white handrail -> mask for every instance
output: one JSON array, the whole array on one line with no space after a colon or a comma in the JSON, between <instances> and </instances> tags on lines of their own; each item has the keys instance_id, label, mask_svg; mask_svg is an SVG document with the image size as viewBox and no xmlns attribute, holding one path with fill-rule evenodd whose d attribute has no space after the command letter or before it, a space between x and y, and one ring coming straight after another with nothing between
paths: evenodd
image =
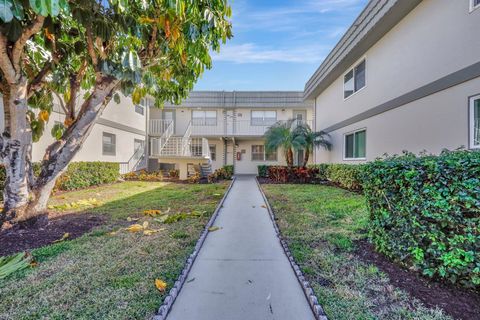
<instances>
[{"instance_id":1,"label":"white handrail","mask_svg":"<svg viewBox=\"0 0 480 320\"><path fill-rule=\"evenodd\" d=\"M210 147L209 146L208 139L204 138L202 138L202 155L204 158L211 159Z\"/></svg>"}]
</instances>

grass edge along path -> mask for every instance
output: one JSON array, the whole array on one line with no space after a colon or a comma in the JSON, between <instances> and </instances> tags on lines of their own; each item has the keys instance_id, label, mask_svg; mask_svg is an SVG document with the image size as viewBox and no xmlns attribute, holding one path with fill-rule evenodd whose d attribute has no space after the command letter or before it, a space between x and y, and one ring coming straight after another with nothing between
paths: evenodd
<instances>
[{"instance_id":1,"label":"grass edge along path","mask_svg":"<svg viewBox=\"0 0 480 320\"><path fill-rule=\"evenodd\" d=\"M226 190L228 183L206 185L174 184L157 184L153 189L151 183L139 182L127 182L108 186L109 192L116 194L111 188L119 187L128 190L136 190L132 195L125 191L121 198L101 196L101 205L81 209L77 214L85 213L104 217L105 224L78 238L55 243L32 251L38 265L13 275L1 282L0 289L0 319L37 319L41 318L58 319L139 319L152 317L183 268L185 261L192 251L199 236ZM143 210L158 210L165 212L170 208L169 216L181 217L167 224L159 218L144 215ZM147 236L142 232L129 232L124 230L133 224L142 224L148 221L149 229L160 230ZM155 286L155 279L162 279L167 285L166 291L160 292ZM73 192L60 195L65 199L53 199L67 202L79 195ZM101 191L101 187L90 189L92 197ZM90 194L86 190L82 190L81 198L88 198ZM140 191L144 186L146 191Z\"/></svg>"}]
</instances>

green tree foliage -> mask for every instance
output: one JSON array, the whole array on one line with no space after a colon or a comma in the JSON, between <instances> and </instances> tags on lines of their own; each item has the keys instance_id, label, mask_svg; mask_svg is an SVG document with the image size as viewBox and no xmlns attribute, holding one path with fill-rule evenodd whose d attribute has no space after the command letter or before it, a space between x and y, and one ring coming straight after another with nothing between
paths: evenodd
<instances>
[{"instance_id":1,"label":"green tree foliage","mask_svg":"<svg viewBox=\"0 0 480 320\"><path fill-rule=\"evenodd\" d=\"M6 211L23 207L40 195L25 191L26 185L30 191L54 186L52 181L58 177L86 139L95 121L110 100L119 101L118 91L132 98L135 104L148 95L154 98L156 106L160 106L166 101L177 103L186 96L205 69L212 66L210 50L218 51L221 44L232 36L230 20L231 10L226 0L46 0L3 0L0 10L0 91L3 95L6 122L1 155L11 182L12 196L6 195ZM31 180L32 175L28 174L32 141L37 141L42 135L52 109L54 98L58 102L66 115L63 125L56 125L51 133L58 141L47 149L41 173L37 180ZM13 159L12 147L22 150ZM44 208L46 203L42 202L35 210Z\"/></svg>"}]
</instances>

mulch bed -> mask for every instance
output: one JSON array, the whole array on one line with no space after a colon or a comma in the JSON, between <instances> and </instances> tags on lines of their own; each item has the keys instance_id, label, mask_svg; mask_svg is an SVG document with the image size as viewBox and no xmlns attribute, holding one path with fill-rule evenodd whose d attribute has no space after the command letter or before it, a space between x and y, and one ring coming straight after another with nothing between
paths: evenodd
<instances>
[{"instance_id":1,"label":"mulch bed","mask_svg":"<svg viewBox=\"0 0 480 320\"><path fill-rule=\"evenodd\" d=\"M356 242L357 248L356 255L364 262L376 265L382 271L388 275L392 284L397 287L407 292L412 296L423 302L428 307L433 308L437 306L456 319L472 320L476 320L480 319L480 292L476 292L445 283L436 282L428 279L415 272L409 271L390 261L389 259L375 251L372 245L365 240Z\"/></svg>"},{"instance_id":2,"label":"mulch bed","mask_svg":"<svg viewBox=\"0 0 480 320\"><path fill-rule=\"evenodd\" d=\"M40 218L33 224L21 226L15 226L6 230L0 231L0 256L10 255L17 252L26 251L44 246L50 244L54 241L60 239L65 233L69 233L69 240L76 238L90 231L95 227L103 224L104 220L101 216L85 213L77 213L73 214L51 214L47 217Z\"/></svg>"}]
</instances>

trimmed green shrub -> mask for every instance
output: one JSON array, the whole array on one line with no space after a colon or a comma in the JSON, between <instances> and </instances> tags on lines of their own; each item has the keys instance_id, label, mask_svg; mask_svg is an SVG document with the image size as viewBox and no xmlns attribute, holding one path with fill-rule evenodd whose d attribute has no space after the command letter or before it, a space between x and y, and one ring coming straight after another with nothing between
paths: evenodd
<instances>
[{"instance_id":1,"label":"trimmed green shrub","mask_svg":"<svg viewBox=\"0 0 480 320\"><path fill-rule=\"evenodd\" d=\"M223 169L226 171L226 175L228 179L231 179L234 174L234 165L225 165L224 167L223 165Z\"/></svg>"},{"instance_id":2,"label":"trimmed green shrub","mask_svg":"<svg viewBox=\"0 0 480 320\"><path fill-rule=\"evenodd\" d=\"M362 190L361 172L362 172L363 165L339 164L328 164L325 170L325 177L330 181L344 188L351 190L358 191Z\"/></svg>"},{"instance_id":3,"label":"trimmed green shrub","mask_svg":"<svg viewBox=\"0 0 480 320\"><path fill-rule=\"evenodd\" d=\"M269 166L267 165L259 165L257 166L258 170L258 176L263 178L267 178L268 176L268 172Z\"/></svg>"},{"instance_id":4,"label":"trimmed green shrub","mask_svg":"<svg viewBox=\"0 0 480 320\"><path fill-rule=\"evenodd\" d=\"M434 278L440 278L469 287L480 287L480 152L459 151L443 153L439 156L426 156L416 157L411 155L374 161L366 165L362 174L364 191L370 211L371 225L369 232L371 240L378 251L406 266L422 271L424 275Z\"/></svg>"},{"instance_id":5,"label":"trimmed green shrub","mask_svg":"<svg viewBox=\"0 0 480 320\"><path fill-rule=\"evenodd\" d=\"M330 164L323 163L321 164L317 164L309 165L308 167L316 170L319 173L317 173L315 178L322 181L326 181L327 179L326 171Z\"/></svg>"},{"instance_id":6,"label":"trimmed green shrub","mask_svg":"<svg viewBox=\"0 0 480 320\"><path fill-rule=\"evenodd\" d=\"M119 164L111 162L73 162L69 164L67 171L57 180L55 187L56 190L74 190L103 184L112 183L118 180L120 176L119 171Z\"/></svg>"}]
</instances>

